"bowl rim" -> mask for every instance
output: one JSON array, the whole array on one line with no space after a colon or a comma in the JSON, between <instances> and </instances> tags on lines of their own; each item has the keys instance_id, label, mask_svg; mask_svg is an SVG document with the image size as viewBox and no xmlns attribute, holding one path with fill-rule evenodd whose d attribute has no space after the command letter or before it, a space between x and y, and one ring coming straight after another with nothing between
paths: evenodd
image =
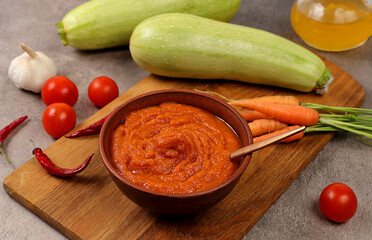
<instances>
[{"instance_id":1,"label":"bowl rim","mask_svg":"<svg viewBox=\"0 0 372 240\"><path fill-rule=\"evenodd\" d=\"M99 136L99 151L102 161L109 172L112 175L128 186L140 192L160 197L179 199L194 198L209 194L225 187L234 181L240 178L250 162L253 153L241 157L241 162L238 168L228 179L214 187L201 191L186 193L171 193L156 191L139 186L129 181L125 180L108 159L108 156L103 147L104 138L106 130L109 126L111 121L121 109L130 104L137 101L142 98L147 96L168 93L181 93L197 95L211 99L219 104L223 105L243 123L244 131L248 136L248 145L253 144L253 137L247 122L238 111L228 104L213 96L204 93L191 90L179 89L165 89L161 90L157 90L144 93L129 99L115 108L109 115L102 126ZM230 127L236 132L231 125Z\"/></svg>"}]
</instances>

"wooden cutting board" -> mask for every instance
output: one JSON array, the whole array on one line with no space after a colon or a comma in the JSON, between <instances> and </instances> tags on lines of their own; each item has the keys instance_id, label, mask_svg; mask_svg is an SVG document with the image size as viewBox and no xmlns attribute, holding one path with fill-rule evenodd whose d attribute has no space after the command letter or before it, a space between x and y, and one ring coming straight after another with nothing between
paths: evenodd
<instances>
[{"instance_id":1,"label":"wooden cutting board","mask_svg":"<svg viewBox=\"0 0 372 240\"><path fill-rule=\"evenodd\" d=\"M276 144L254 152L251 162L234 190L221 202L202 214L194 217L165 217L152 214L131 202L117 189L101 161L98 149L98 135L71 139L61 138L44 150L57 165L70 168L75 167L93 152L94 156L90 165L81 173L69 179L59 179L48 174L39 164L34 157L4 179L4 187L10 196L67 237L71 239L211 239L241 239L320 151L333 137L333 133L312 133L306 135L302 140L288 144ZM328 105L358 107L363 103L365 93L361 85L348 74L330 61L323 59L335 78L325 95L321 96L311 93L300 93L288 90L229 81L195 80L184 80L158 77L151 74L114 101L79 125L76 129L85 127L105 116L117 106L130 98L149 91L173 88L215 91L231 99L246 98L268 95L283 94L290 94L298 96L302 102L314 102Z\"/></svg>"}]
</instances>

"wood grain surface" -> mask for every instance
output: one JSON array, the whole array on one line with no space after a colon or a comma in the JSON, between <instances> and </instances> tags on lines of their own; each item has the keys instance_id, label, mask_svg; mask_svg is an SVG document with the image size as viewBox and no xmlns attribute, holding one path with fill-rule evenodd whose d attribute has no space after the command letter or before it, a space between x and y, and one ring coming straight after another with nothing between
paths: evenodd
<instances>
[{"instance_id":1,"label":"wood grain surface","mask_svg":"<svg viewBox=\"0 0 372 240\"><path fill-rule=\"evenodd\" d=\"M71 168L78 165L94 152L92 161L85 171L69 179L62 179L51 176L41 167L34 157L4 179L4 187L10 196L70 239L241 239L332 138L333 133L310 133L298 142L272 145L254 153L251 162L234 190L221 202L202 214L191 217L168 217L155 215L134 204L123 195L112 181L100 158L98 148L98 135L71 139L61 138L44 150L58 166ZM348 74L330 61L323 59L335 78L325 95L321 96L311 93L301 93L288 90L230 81L214 80L193 80L165 78L150 75L111 103L80 124L76 129L85 127L105 116L117 106L130 98L146 92L162 89L193 89L213 91L220 93L231 99L246 98L279 94L290 94L298 96L302 102L312 102L335 106L359 107L364 99L364 91L360 84Z\"/></svg>"}]
</instances>

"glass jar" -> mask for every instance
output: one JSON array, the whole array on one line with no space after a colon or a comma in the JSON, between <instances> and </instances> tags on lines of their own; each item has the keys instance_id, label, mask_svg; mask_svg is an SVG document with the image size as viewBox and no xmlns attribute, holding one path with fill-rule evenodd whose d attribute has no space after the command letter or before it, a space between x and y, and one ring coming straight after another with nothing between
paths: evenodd
<instances>
[{"instance_id":1,"label":"glass jar","mask_svg":"<svg viewBox=\"0 0 372 240\"><path fill-rule=\"evenodd\" d=\"M293 28L306 44L317 49L327 51L343 51L358 47L364 43L372 34L372 0L297 0L294 4L291 11L291 23Z\"/></svg>"}]
</instances>

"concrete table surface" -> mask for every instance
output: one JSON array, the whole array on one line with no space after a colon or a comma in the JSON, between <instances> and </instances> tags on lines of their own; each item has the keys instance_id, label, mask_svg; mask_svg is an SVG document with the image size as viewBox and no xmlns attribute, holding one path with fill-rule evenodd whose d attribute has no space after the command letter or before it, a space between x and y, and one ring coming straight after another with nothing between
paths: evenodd
<instances>
[{"instance_id":1,"label":"concrete table surface","mask_svg":"<svg viewBox=\"0 0 372 240\"><path fill-rule=\"evenodd\" d=\"M77 123L80 123L98 110L88 99L87 88L91 80L98 76L105 75L115 79L118 84L121 94L149 74L134 63L127 47L122 48L90 52L77 51L71 47L62 46L55 24L69 11L85 1L79 0L54 1L40 0L0 0L0 19L0 128L21 116L28 114L30 119L10 135L3 144L16 169L32 157L33 144L29 138L42 148L46 148L55 141L43 129L41 117L45 107L39 95L16 88L8 77L8 68L12 59L22 53L18 43L23 42L36 50L43 52L54 60L58 67L58 74L67 76L75 82L80 92L79 100L74 108L77 114ZM372 147L364 143L356 136L341 133L336 135L248 233L244 239L355 239L362 240L372 239ZM307 47L290 26L290 10L294 0L275 1L269 0L243 0L238 14L232 21L233 23L261 29L274 33ZM2 189L0 193L0 239L66 239L62 235L14 200ZM343 224L335 224L323 218L317 205L317 200L322 189L332 182L342 182L352 187L358 197L359 205L355 216L349 221ZM349 73L364 87L366 94L363 108L372 108L372 38L362 46L353 50L337 53L328 53L311 49L327 58ZM15 169L5 161L4 157L0 155L0 177L2 181Z\"/></svg>"}]
</instances>

